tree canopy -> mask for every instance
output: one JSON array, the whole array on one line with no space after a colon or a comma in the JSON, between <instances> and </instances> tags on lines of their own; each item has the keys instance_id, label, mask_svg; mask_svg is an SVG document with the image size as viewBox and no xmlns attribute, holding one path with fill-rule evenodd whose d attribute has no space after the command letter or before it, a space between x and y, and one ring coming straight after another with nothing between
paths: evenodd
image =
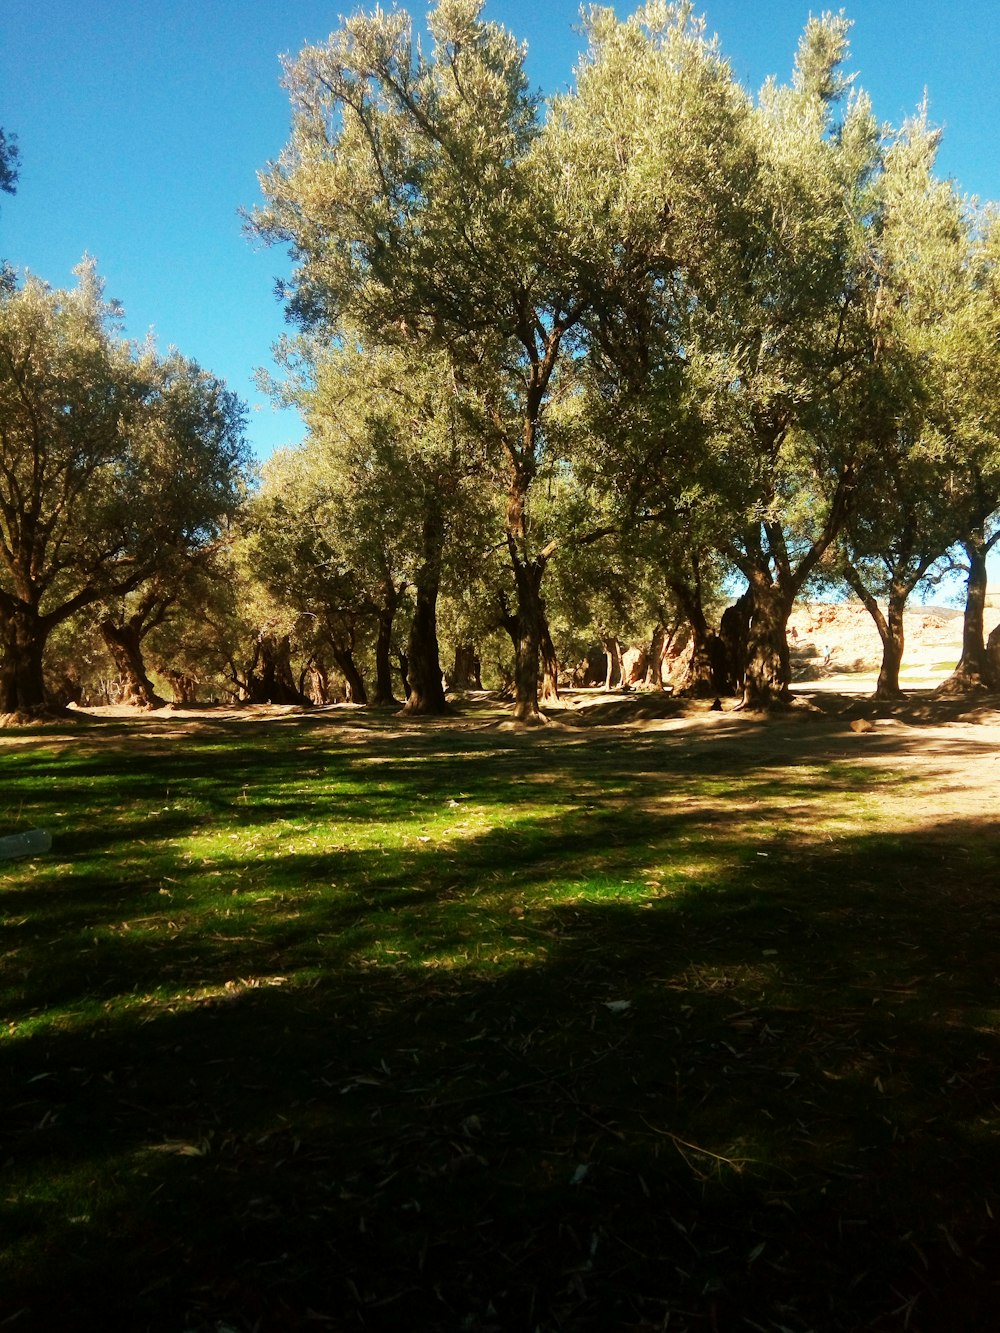
<instances>
[{"instance_id":1,"label":"tree canopy","mask_svg":"<svg viewBox=\"0 0 1000 1333\"><path fill-rule=\"evenodd\" d=\"M692 4L650 0L627 18L597 6L583 14L587 43L570 90L547 100L529 88L524 47L474 0L436 0L422 23L401 9L356 14L283 67L294 119L287 147L260 175L263 202L247 224L254 235L289 247L293 270L280 288L292 325L275 394L302 410L307 440L266 462L255 494L245 498L241 409L222 384L177 353L125 343L91 264L69 293L6 278L0 320L0 632L0 707L34 709L45 693L40 659L51 630L91 606L111 654L143 678L138 642L181 608L197 555L235 518L229 629L216 635L229 679L256 697L273 690L293 699L339 670L352 698L390 704L402 692L412 713L443 711L441 625L463 676L486 640L518 719L533 724L584 640L613 647L623 635L689 643L682 689L739 695L745 708L784 702L792 679L786 627L795 600L816 585L850 588L871 612L885 645L880 693L897 691L904 605L920 583L949 564L968 574L965 647L953 688L998 684L983 643L986 560L1000 542L1000 419L996 389L1000 335L1000 229L995 208L967 199L935 173L939 135L921 108L900 128L880 124L849 66L849 19L828 13L807 20L787 84L771 78L756 95L744 88ZM0 132L0 189L15 187L16 142Z\"/></svg>"},{"instance_id":2,"label":"tree canopy","mask_svg":"<svg viewBox=\"0 0 1000 1333\"><path fill-rule=\"evenodd\" d=\"M173 351L162 357L151 344L135 347L115 335L120 310L106 299L94 265L88 261L79 268L76 288L60 292L33 278L0 295L0 626L4 652L0 665L0 712L31 712L45 705L42 656L51 629L99 599L137 587L173 554L209 544L241 501L247 457L241 405L222 383Z\"/></svg>"},{"instance_id":3,"label":"tree canopy","mask_svg":"<svg viewBox=\"0 0 1000 1333\"><path fill-rule=\"evenodd\" d=\"M16 136L6 132L0 126L0 191L10 194L16 193L16 186L19 175L19 152Z\"/></svg>"}]
</instances>

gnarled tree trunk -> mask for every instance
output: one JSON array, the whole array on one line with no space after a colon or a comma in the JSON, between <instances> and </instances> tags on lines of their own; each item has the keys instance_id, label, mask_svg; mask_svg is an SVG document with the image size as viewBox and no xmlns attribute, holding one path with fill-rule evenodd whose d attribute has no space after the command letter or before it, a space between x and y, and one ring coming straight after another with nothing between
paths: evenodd
<instances>
[{"instance_id":1,"label":"gnarled tree trunk","mask_svg":"<svg viewBox=\"0 0 1000 1333\"><path fill-rule=\"evenodd\" d=\"M43 655L50 627L38 613L37 608L9 599L11 605L0 610L0 713L31 716L43 712L47 703L43 671Z\"/></svg>"},{"instance_id":2,"label":"gnarled tree trunk","mask_svg":"<svg viewBox=\"0 0 1000 1333\"><path fill-rule=\"evenodd\" d=\"M410 628L407 652L409 690L403 712L412 715L442 715L450 712L445 693L438 641L436 612L446 531L443 513L439 504L431 503L425 513L422 531L422 562L414 582L415 606Z\"/></svg>"},{"instance_id":3,"label":"gnarled tree trunk","mask_svg":"<svg viewBox=\"0 0 1000 1333\"><path fill-rule=\"evenodd\" d=\"M146 710L151 710L165 706L166 701L157 694L147 674L142 649L142 632L141 627L127 620L124 624L117 624L109 617L103 617L99 624L101 635L119 673L122 685L122 703Z\"/></svg>"},{"instance_id":4,"label":"gnarled tree trunk","mask_svg":"<svg viewBox=\"0 0 1000 1333\"><path fill-rule=\"evenodd\" d=\"M863 583L858 573L849 566L846 573L849 586L859 598L872 618L879 634L882 647L882 660L874 697L882 700L898 698L902 693L899 681L899 675L905 644L904 615L906 602L913 585L905 586L898 582L893 584L887 603L887 612L883 613L876 598Z\"/></svg>"},{"instance_id":5,"label":"gnarled tree trunk","mask_svg":"<svg viewBox=\"0 0 1000 1333\"><path fill-rule=\"evenodd\" d=\"M330 700L329 678L326 665L320 660L313 656L299 673L298 688L311 702L321 706L329 704Z\"/></svg>"},{"instance_id":6,"label":"gnarled tree trunk","mask_svg":"<svg viewBox=\"0 0 1000 1333\"><path fill-rule=\"evenodd\" d=\"M197 702L198 680L194 675L171 668L163 667L158 669L170 685L175 704L185 706L193 705Z\"/></svg>"},{"instance_id":7,"label":"gnarled tree trunk","mask_svg":"<svg viewBox=\"0 0 1000 1333\"><path fill-rule=\"evenodd\" d=\"M662 624L658 624L654 629L647 654L647 666L644 684L649 688L664 690L663 669L677 632L677 625L669 630Z\"/></svg>"},{"instance_id":8,"label":"gnarled tree trunk","mask_svg":"<svg viewBox=\"0 0 1000 1333\"><path fill-rule=\"evenodd\" d=\"M382 602L378 610L378 623L375 651L375 689L371 703L377 706L397 704L393 689L391 656L393 627L397 610L406 584L396 585L388 578L382 588Z\"/></svg>"},{"instance_id":9,"label":"gnarled tree trunk","mask_svg":"<svg viewBox=\"0 0 1000 1333\"><path fill-rule=\"evenodd\" d=\"M753 593L749 587L744 594L723 612L720 622L719 637L726 653L728 694L741 694L745 686L748 652L749 627L753 612Z\"/></svg>"},{"instance_id":10,"label":"gnarled tree trunk","mask_svg":"<svg viewBox=\"0 0 1000 1333\"><path fill-rule=\"evenodd\" d=\"M856 478L855 459L850 459L841 466L829 502L822 528L808 546L789 542L781 523L770 519L753 525L743 534L742 551L738 545L730 550L735 563L747 579L753 605L747 634L747 657L741 709L764 710L791 702L791 671L786 627L795 599L835 540L845 523ZM785 433L783 425L771 441L776 449Z\"/></svg>"},{"instance_id":11,"label":"gnarled tree trunk","mask_svg":"<svg viewBox=\"0 0 1000 1333\"><path fill-rule=\"evenodd\" d=\"M879 629L883 652L875 693L877 699L891 699L899 697L902 692L899 681L899 676L905 645L904 613L906 598L897 596L894 591L888 602L887 615L884 622L885 632Z\"/></svg>"},{"instance_id":12,"label":"gnarled tree trunk","mask_svg":"<svg viewBox=\"0 0 1000 1333\"><path fill-rule=\"evenodd\" d=\"M369 701L366 686L361 672L353 656L353 647L342 643L331 645L331 652L335 663L344 678L347 701L365 707Z\"/></svg>"},{"instance_id":13,"label":"gnarled tree trunk","mask_svg":"<svg viewBox=\"0 0 1000 1333\"><path fill-rule=\"evenodd\" d=\"M436 613L437 586L430 588L418 580L415 593L415 607L411 625L407 651L409 694L403 709L407 714L442 715L449 711L443 683L437 634Z\"/></svg>"},{"instance_id":14,"label":"gnarled tree trunk","mask_svg":"<svg viewBox=\"0 0 1000 1333\"><path fill-rule=\"evenodd\" d=\"M463 690L482 690L481 662L474 645L465 643L455 645L454 661L451 677L452 688Z\"/></svg>"},{"instance_id":15,"label":"gnarled tree trunk","mask_svg":"<svg viewBox=\"0 0 1000 1333\"><path fill-rule=\"evenodd\" d=\"M681 580L672 581L670 587L689 625L691 634L691 654L684 677L677 692L687 697L710 698L735 692L735 666L730 661L725 640L709 626L702 602L700 580L696 572L693 586Z\"/></svg>"},{"instance_id":16,"label":"gnarled tree trunk","mask_svg":"<svg viewBox=\"0 0 1000 1333\"><path fill-rule=\"evenodd\" d=\"M748 628L747 645L747 663L741 707L750 711L763 710L789 702L791 674L787 634L787 624L794 598L784 587L759 577L752 582L753 610Z\"/></svg>"},{"instance_id":17,"label":"gnarled tree trunk","mask_svg":"<svg viewBox=\"0 0 1000 1333\"><path fill-rule=\"evenodd\" d=\"M545 721L539 706L539 665L543 639L547 632L544 604L539 591L545 566L544 561L538 559L528 562L522 561L513 543L510 544L519 607L513 616L512 636L515 652L513 718L533 726Z\"/></svg>"},{"instance_id":18,"label":"gnarled tree trunk","mask_svg":"<svg viewBox=\"0 0 1000 1333\"><path fill-rule=\"evenodd\" d=\"M262 634L256 642L254 660L247 674L247 696L250 703L292 704L307 705L309 701L296 685L291 668L291 647L288 635Z\"/></svg>"},{"instance_id":19,"label":"gnarled tree trunk","mask_svg":"<svg viewBox=\"0 0 1000 1333\"><path fill-rule=\"evenodd\" d=\"M559 701L559 663L543 608L543 618L540 645L541 676L540 691L542 704L553 704Z\"/></svg>"},{"instance_id":20,"label":"gnarled tree trunk","mask_svg":"<svg viewBox=\"0 0 1000 1333\"><path fill-rule=\"evenodd\" d=\"M989 545L980 533L961 542L969 564L961 657L953 673L939 688L938 693L959 695L980 690L1000 689L1000 679L996 678L986 651L984 627L986 598L988 585L987 557Z\"/></svg>"}]
</instances>

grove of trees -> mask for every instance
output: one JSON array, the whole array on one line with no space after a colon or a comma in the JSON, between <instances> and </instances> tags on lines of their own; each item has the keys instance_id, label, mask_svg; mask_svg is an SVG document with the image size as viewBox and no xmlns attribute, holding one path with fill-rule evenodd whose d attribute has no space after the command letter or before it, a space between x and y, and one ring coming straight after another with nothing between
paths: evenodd
<instances>
[{"instance_id":1,"label":"grove of trees","mask_svg":"<svg viewBox=\"0 0 1000 1333\"><path fill-rule=\"evenodd\" d=\"M691 4L651 0L626 19L596 6L585 14L588 43L571 91L547 101L529 87L523 47L473 0L437 0L422 36L406 11L361 13L284 65L294 124L285 152L260 175L264 203L247 221L254 236L289 248L293 269L282 290L291 325L272 392L302 410L306 441L269 459L250 485L241 409L222 384L179 356L122 342L92 265L71 292L52 292L34 278L4 278L0 308L0 713L37 711L84 659L126 683L126 697L150 706L158 699L148 671L179 698L225 691L248 700L398 702L417 715L448 708L441 667L459 687L486 681L509 690L515 718L530 724L589 646L649 643L654 686L668 645L686 642L684 687L766 709L787 699L791 675L786 624L796 599L813 590L857 595L872 614L884 647L878 694L898 694L906 600L931 577L963 569L967 582L964 651L948 689L1000 688L983 634L988 555L1000 542L1000 224L995 207L966 198L935 170L939 136L922 107L900 128L881 124L847 68L849 20L830 14L808 19L787 85L771 79L756 97L743 88Z\"/></svg>"}]
</instances>

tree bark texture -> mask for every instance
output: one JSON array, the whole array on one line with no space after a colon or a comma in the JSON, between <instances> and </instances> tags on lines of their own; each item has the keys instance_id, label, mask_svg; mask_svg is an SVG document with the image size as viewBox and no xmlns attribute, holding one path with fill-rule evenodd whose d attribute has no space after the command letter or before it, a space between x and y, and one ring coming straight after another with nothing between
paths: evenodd
<instances>
[{"instance_id":1,"label":"tree bark texture","mask_svg":"<svg viewBox=\"0 0 1000 1333\"><path fill-rule=\"evenodd\" d=\"M741 706L748 710L765 710L790 701L790 660L787 639L787 624L794 597L777 584L769 583L762 578L753 584L753 611L749 625L747 643L747 666Z\"/></svg>"},{"instance_id":2,"label":"tree bark texture","mask_svg":"<svg viewBox=\"0 0 1000 1333\"><path fill-rule=\"evenodd\" d=\"M312 657L299 674L298 688L312 703L323 706L330 703L330 693L328 672L324 663Z\"/></svg>"},{"instance_id":3,"label":"tree bark texture","mask_svg":"<svg viewBox=\"0 0 1000 1333\"><path fill-rule=\"evenodd\" d=\"M142 629L129 621L119 625L106 616L99 625L102 637L119 673L122 689L121 702L145 710L151 710L165 706L166 701L157 694L147 674L142 648Z\"/></svg>"},{"instance_id":4,"label":"tree bark texture","mask_svg":"<svg viewBox=\"0 0 1000 1333\"><path fill-rule=\"evenodd\" d=\"M192 705L197 702L198 680L194 675L171 668L157 668L170 685L174 703L184 706Z\"/></svg>"},{"instance_id":5,"label":"tree bark texture","mask_svg":"<svg viewBox=\"0 0 1000 1333\"><path fill-rule=\"evenodd\" d=\"M393 689L392 666L391 658L393 629L396 613L403 590L402 586L398 588L389 580L384 587L382 603L378 610L377 633L375 649L375 690L371 702L378 706L397 704Z\"/></svg>"},{"instance_id":6,"label":"tree bark texture","mask_svg":"<svg viewBox=\"0 0 1000 1333\"><path fill-rule=\"evenodd\" d=\"M347 702L366 707L369 701L367 690L362 673L354 658L352 646L341 643L330 646L333 659L345 682L345 693Z\"/></svg>"},{"instance_id":7,"label":"tree bark texture","mask_svg":"<svg viewBox=\"0 0 1000 1333\"><path fill-rule=\"evenodd\" d=\"M647 654L647 668L644 684L649 688L660 690L664 689L664 679L663 670L676 634L676 627L670 631L664 624L658 624L653 632Z\"/></svg>"},{"instance_id":8,"label":"tree bark texture","mask_svg":"<svg viewBox=\"0 0 1000 1333\"><path fill-rule=\"evenodd\" d=\"M904 614L906 599L905 592L901 597L894 589L888 603L884 635L880 627L883 654L874 697L881 699L898 698L902 693L899 677L905 646Z\"/></svg>"},{"instance_id":9,"label":"tree bark texture","mask_svg":"<svg viewBox=\"0 0 1000 1333\"><path fill-rule=\"evenodd\" d=\"M248 703L293 704L306 705L309 701L296 686L291 667L291 647L289 637L267 634L259 638L255 647L254 660L247 675Z\"/></svg>"},{"instance_id":10,"label":"tree bark texture","mask_svg":"<svg viewBox=\"0 0 1000 1333\"><path fill-rule=\"evenodd\" d=\"M893 585L887 603L887 612L883 613L876 598L866 587L853 567L847 570L847 580L852 590L859 598L872 618L879 634L882 647L882 659L874 697L878 699L897 699L902 693L899 682L899 675L905 644L904 618L905 606L913 585L905 585L898 582Z\"/></svg>"},{"instance_id":11,"label":"tree bark texture","mask_svg":"<svg viewBox=\"0 0 1000 1333\"><path fill-rule=\"evenodd\" d=\"M728 665L728 693L739 694L744 690L747 669L749 629L754 604L752 590L748 588L745 593L723 612L720 623L719 636L724 646Z\"/></svg>"},{"instance_id":12,"label":"tree bark texture","mask_svg":"<svg viewBox=\"0 0 1000 1333\"><path fill-rule=\"evenodd\" d=\"M541 669L540 692L541 702L545 704L554 704L559 702L559 662L549 629L548 623L543 610L540 645L540 655Z\"/></svg>"},{"instance_id":13,"label":"tree bark texture","mask_svg":"<svg viewBox=\"0 0 1000 1333\"><path fill-rule=\"evenodd\" d=\"M0 613L0 640L2 647L0 654L0 713L34 715L44 711L47 702L43 671L43 658L49 627L35 608L18 603L10 613Z\"/></svg>"},{"instance_id":14,"label":"tree bark texture","mask_svg":"<svg viewBox=\"0 0 1000 1333\"><path fill-rule=\"evenodd\" d=\"M690 627L691 639L691 654L684 677L677 692L685 697L710 698L736 692L736 664L731 662L725 639L710 627L702 604L700 580L696 580L694 586L679 580L671 583L671 589Z\"/></svg>"},{"instance_id":15,"label":"tree bark texture","mask_svg":"<svg viewBox=\"0 0 1000 1333\"><path fill-rule=\"evenodd\" d=\"M453 688L461 690L482 690L481 661L474 645L467 643L460 643L455 646L453 669L451 675L451 684Z\"/></svg>"},{"instance_id":16,"label":"tree bark texture","mask_svg":"<svg viewBox=\"0 0 1000 1333\"><path fill-rule=\"evenodd\" d=\"M532 725L538 725L544 721L539 705L539 665L543 639L547 632L544 603L541 597L540 588L545 566L542 560L523 561L512 544L511 549L518 603L512 636L515 647L514 698L513 716L515 720Z\"/></svg>"},{"instance_id":17,"label":"tree bark texture","mask_svg":"<svg viewBox=\"0 0 1000 1333\"><path fill-rule=\"evenodd\" d=\"M984 627L986 598L988 585L987 558L989 547L982 535L978 533L962 542L969 566L963 627L963 640L961 657L953 673L939 688L939 694L960 695L980 690L1000 689L1000 679L996 678L986 651Z\"/></svg>"},{"instance_id":18,"label":"tree bark texture","mask_svg":"<svg viewBox=\"0 0 1000 1333\"><path fill-rule=\"evenodd\" d=\"M403 711L411 715L443 715L449 712L440 660L436 615L446 528L440 504L431 503L425 512L422 530L422 561L414 582L414 611L410 628L407 651L409 692Z\"/></svg>"}]
</instances>

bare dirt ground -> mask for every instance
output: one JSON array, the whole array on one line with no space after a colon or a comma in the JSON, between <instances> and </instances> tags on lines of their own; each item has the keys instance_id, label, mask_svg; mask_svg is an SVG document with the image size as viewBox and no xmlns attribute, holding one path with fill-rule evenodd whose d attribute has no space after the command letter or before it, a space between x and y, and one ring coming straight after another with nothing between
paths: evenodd
<instances>
[{"instance_id":1,"label":"bare dirt ground","mask_svg":"<svg viewBox=\"0 0 1000 1333\"><path fill-rule=\"evenodd\" d=\"M794 610L789 627L796 707L764 717L731 712L728 703L721 712L706 710L706 705L673 704L679 710L673 718L641 723L638 714L657 705L637 703L631 724L682 731L694 744L699 738L739 748L744 761L755 753L763 763L839 760L868 767L872 774L871 800L884 824L901 830L960 820L995 822L1000 816L1000 694L958 698L938 697L934 691L952 672L961 654L962 610L943 606L917 607L905 615L906 648L900 680L905 697L889 704L872 699L882 657L881 642L871 617L859 604L805 603ZM901 773L908 781L894 783L880 780L886 768ZM1000 618L996 606L986 616L987 636ZM627 722L629 703L619 701L621 722Z\"/></svg>"}]
</instances>

